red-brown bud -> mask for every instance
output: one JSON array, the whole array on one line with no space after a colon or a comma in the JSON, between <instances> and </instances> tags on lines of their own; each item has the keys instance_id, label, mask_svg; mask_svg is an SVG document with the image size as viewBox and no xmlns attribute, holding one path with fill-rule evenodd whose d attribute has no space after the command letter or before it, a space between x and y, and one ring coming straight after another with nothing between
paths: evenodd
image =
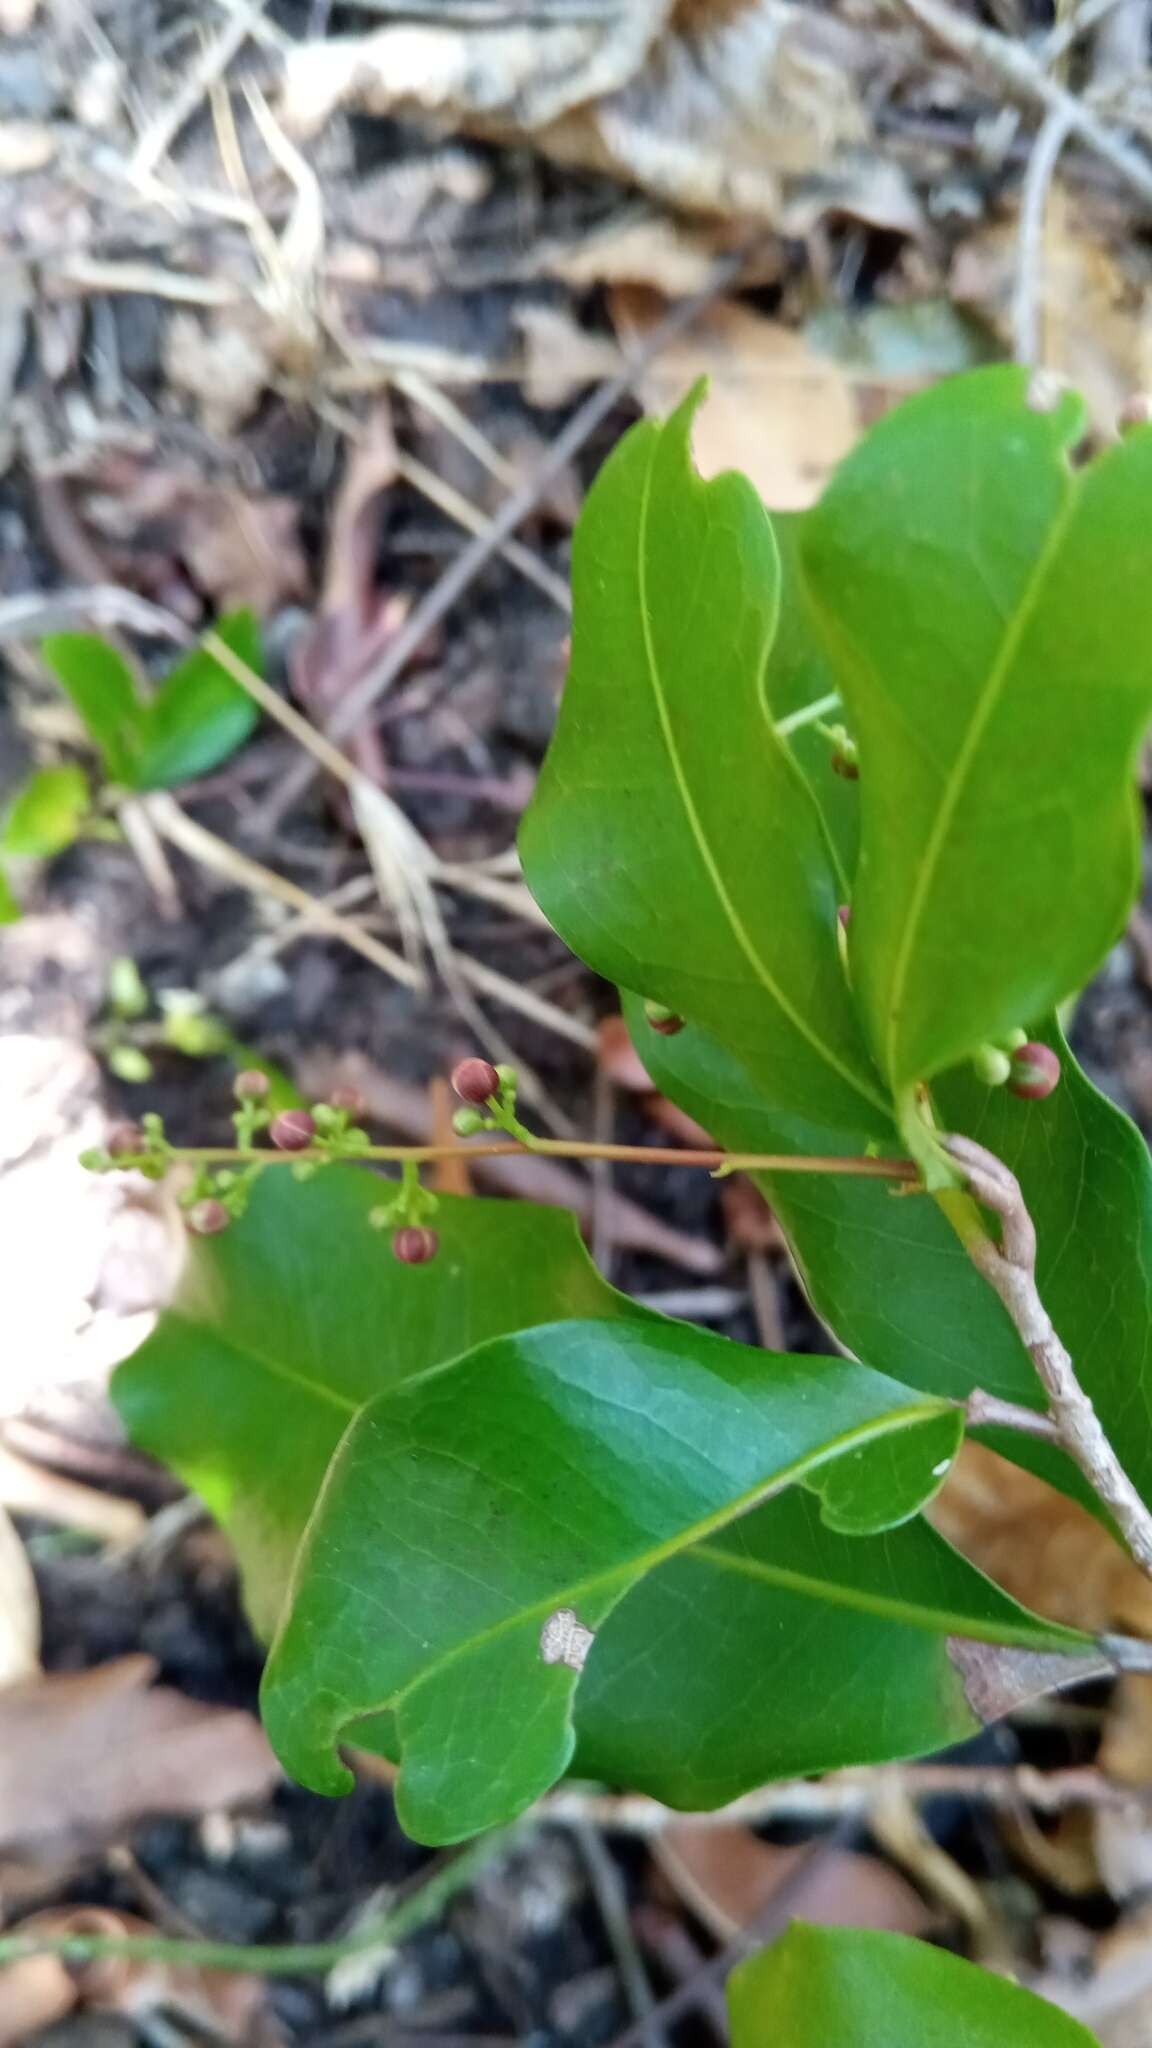
<instances>
[{"instance_id":1,"label":"red-brown bud","mask_svg":"<svg viewBox=\"0 0 1152 2048\"><path fill-rule=\"evenodd\" d=\"M204 1198L193 1205L186 1215L187 1226L194 1234L207 1236L220 1233L229 1227L231 1220L229 1212L222 1202L215 1198Z\"/></svg>"},{"instance_id":2,"label":"red-brown bud","mask_svg":"<svg viewBox=\"0 0 1152 2048\"><path fill-rule=\"evenodd\" d=\"M670 1036L677 1035L684 1027L684 1019L665 1005L646 999L643 1006L646 1020L651 1028L660 1034Z\"/></svg>"},{"instance_id":3,"label":"red-brown bud","mask_svg":"<svg viewBox=\"0 0 1152 2048\"><path fill-rule=\"evenodd\" d=\"M233 1083L233 1093L239 1101L261 1101L268 1095L270 1086L269 1080L266 1074L259 1070L244 1070L236 1076Z\"/></svg>"},{"instance_id":4,"label":"red-brown bud","mask_svg":"<svg viewBox=\"0 0 1152 2048\"><path fill-rule=\"evenodd\" d=\"M500 1077L493 1063L480 1058L474 1057L458 1062L451 1075L451 1084L454 1091L463 1102L477 1106L485 1105L492 1097L498 1097L501 1091Z\"/></svg>"},{"instance_id":5,"label":"red-brown bud","mask_svg":"<svg viewBox=\"0 0 1152 2048\"><path fill-rule=\"evenodd\" d=\"M852 912L850 904L842 904L838 906L837 915L839 923L842 929L847 930L851 920Z\"/></svg>"},{"instance_id":6,"label":"red-brown bud","mask_svg":"<svg viewBox=\"0 0 1152 2048\"><path fill-rule=\"evenodd\" d=\"M1011 1093L1026 1100L1044 1100L1054 1091L1061 1077L1061 1063L1057 1054L1048 1046L1040 1042L1026 1042L1011 1054L1011 1073L1007 1084Z\"/></svg>"},{"instance_id":7,"label":"red-brown bud","mask_svg":"<svg viewBox=\"0 0 1152 2048\"><path fill-rule=\"evenodd\" d=\"M330 1107L344 1112L353 1119L360 1119L365 1114L365 1103L359 1092L352 1086L338 1086L329 1092L327 1100Z\"/></svg>"},{"instance_id":8,"label":"red-brown bud","mask_svg":"<svg viewBox=\"0 0 1152 2048\"><path fill-rule=\"evenodd\" d=\"M125 1121L114 1125L107 1137L105 1149L112 1158L142 1154L146 1149L146 1141L142 1130L136 1123Z\"/></svg>"},{"instance_id":9,"label":"red-brown bud","mask_svg":"<svg viewBox=\"0 0 1152 2048\"><path fill-rule=\"evenodd\" d=\"M311 1113L302 1109L290 1109L277 1114L269 1127L269 1136L272 1144L281 1150L292 1152L308 1149L316 1134L316 1125Z\"/></svg>"},{"instance_id":10,"label":"red-brown bud","mask_svg":"<svg viewBox=\"0 0 1152 2048\"><path fill-rule=\"evenodd\" d=\"M395 1257L402 1262L416 1265L426 1263L435 1258L439 1245L438 1233L426 1227L408 1226L395 1231L392 1241L392 1249Z\"/></svg>"}]
</instances>

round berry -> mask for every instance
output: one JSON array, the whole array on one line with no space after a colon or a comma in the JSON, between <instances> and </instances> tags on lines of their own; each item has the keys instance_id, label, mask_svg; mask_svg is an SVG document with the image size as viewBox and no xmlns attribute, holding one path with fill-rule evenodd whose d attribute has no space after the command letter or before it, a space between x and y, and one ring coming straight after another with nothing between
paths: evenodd
<instances>
[{"instance_id":1,"label":"round berry","mask_svg":"<svg viewBox=\"0 0 1152 2048\"><path fill-rule=\"evenodd\" d=\"M187 1214L186 1220L188 1228L196 1235L206 1236L220 1233L229 1227L231 1220L228 1210L222 1202L214 1198L205 1198L194 1204Z\"/></svg>"},{"instance_id":2,"label":"round berry","mask_svg":"<svg viewBox=\"0 0 1152 2048\"><path fill-rule=\"evenodd\" d=\"M1019 1047L1011 1056L1011 1072L1008 1084L1010 1091L1017 1096L1029 1100L1044 1100L1054 1091L1061 1077L1061 1063L1057 1054L1044 1043L1030 1041Z\"/></svg>"},{"instance_id":3,"label":"round berry","mask_svg":"<svg viewBox=\"0 0 1152 2048\"><path fill-rule=\"evenodd\" d=\"M290 1152L308 1150L316 1134L315 1120L308 1111L301 1109L291 1109L279 1113L273 1120L269 1128L269 1136L273 1145L282 1150Z\"/></svg>"},{"instance_id":4,"label":"round berry","mask_svg":"<svg viewBox=\"0 0 1152 2048\"><path fill-rule=\"evenodd\" d=\"M499 1095L501 1087L500 1077L495 1066L487 1060L474 1057L458 1062L451 1075L451 1084L454 1091L463 1102L478 1106L486 1104L490 1099Z\"/></svg>"},{"instance_id":5,"label":"round berry","mask_svg":"<svg viewBox=\"0 0 1152 2048\"><path fill-rule=\"evenodd\" d=\"M270 1086L267 1075L259 1070L244 1070L236 1076L233 1083L233 1093L239 1101L261 1101L268 1095Z\"/></svg>"},{"instance_id":6,"label":"round berry","mask_svg":"<svg viewBox=\"0 0 1152 2048\"><path fill-rule=\"evenodd\" d=\"M417 1265L429 1262L435 1257L439 1246L438 1234L433 1230L423 1227L408 1226L397 1230L393 1236L392 1249L395 1256L400 1262Z\"/></svg>"},{"instance_id":7,"label":"round berry","mask_svg":"<svg viewBox=\"0 0 1152 2048\"><path fill-rule=\"evenodd\" d=\"M106 1142L106 1151L113 1158L131 1155L138 1155L146 1151L146 1142L141 1128L133 1122L126 1121L115 1124L109 1133Z\"/></svg>"}]
</instances>

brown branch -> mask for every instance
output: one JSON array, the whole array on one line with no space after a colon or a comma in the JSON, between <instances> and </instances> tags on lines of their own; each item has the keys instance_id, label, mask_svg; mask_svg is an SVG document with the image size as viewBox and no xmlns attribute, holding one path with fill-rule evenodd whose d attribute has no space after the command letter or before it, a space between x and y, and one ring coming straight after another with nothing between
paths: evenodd
<instances>
[{"instance_id":1,"label":"brown branch","mask_svg":"<svg viewBox=\"0 0 1152 2048\"><path fill-rule=\"evenodd\" d=\"M1077 1380L1071 1357L1056 1333L1040 1298L1035 1273L1036 1231L1016 1178L997 1156L966 1136L952 1135L945 1140L946 1149L964 1170L968 1192L1001 1220L1001 1237L998 1245L978 1223L966 1228L959 1219L960 1234L975 1267L996 1291L1028 1351L1050 1402L1051 1417L1060 1441L1111 1514L1135 1560L1152 1577L1152 1515L1124 1470L1103 1430L1092 1403Z\"/></svg>"},{"instance_id":2,"label":"brown branch","mask_svg":"<svg viewBox=\"0 0 1152 2048\"><path fill-rule=\"evenodd\" d=\"M512 1138L457 1144L370 1146L349 1156L355 1161L426 1164L453 1158L470 1159L532 1155L556 1158L702 1168L716 1172L753 1171L848 1175L916 1183L919 1170L911 1159L882 1157L731 1153L719 1149L677 1148L534 1138L529 1145ZM233 1147L172 1147L167 1155L173 1163L202 1165L326 1163L333 1155L322 1147L289 1152ZM131 1154L116 1163L126 1166L137 1164Z\"/></svg>"}]
</instances>

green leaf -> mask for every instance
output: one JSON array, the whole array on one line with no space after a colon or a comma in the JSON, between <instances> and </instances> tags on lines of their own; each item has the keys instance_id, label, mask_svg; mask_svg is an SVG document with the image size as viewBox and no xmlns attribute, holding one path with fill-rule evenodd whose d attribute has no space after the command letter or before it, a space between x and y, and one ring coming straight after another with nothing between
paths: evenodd
<instances>
[{"instance_id":1,"label":"green leaf","mask_svg":"<svg viewBox=\"0 0 1152 2048\"><path fill-rule=\"evenodd\" d=\"M1135 754L1152 706L1152 586L1144 537L1152 504L1152 429L1137 430L1079 471L1068 460L1086 425L1082 402L1065 394L1050 411L1029 408L1025 370L1002 366L957 379L910 400L876 427L846 461L803 526L803 564L860 752L862 836L850 938L853 981L878 1062L898 1095L1030 1018L1045 1015L1088 979L1121 929L1137 884L1139 835L1134 783Z\"/></svg>"},{"instance_id":2,"label":"green leaf","mask_svg":"<svg viewBox=\"0 0 1152 2048\"><path fill-rule=\"evenodd\" d=\"M592 967L717 1033L776 1095L781 1116L854 1128L862 1145L886 1119L885 1100L867 1054L838 955L836 916L842 888L820 813L786 745L776 737L764 700L764 671L776 624L779 572L772 531L760 500L747 479L728 473L705 484L692 467L688 440L700 387L667 422L635 426L605 464L582 513L574 547L574 655L555 737L522 829L521 850L529 885L557 930Z\"/></svg>"},{"instance_id":3,"label":"green leaf","mask_svg":"<svg viewBox=\"0 0 1152 2048\"><path fill-rule=\"evenodd\" d=\"M907 1936L878 1931L814 1926L795 1921L778 1941L734 1970L728 1988L733 2048L762 2048L770 2040L788 2048L935 2048L1072 2048L1099 2048L1094 2036L1067 2014L1006 1979Z\"/></svg>"},{"instance_id":4,"label":"green leaf","mask_svg":"<svg viewBox=\"0 0 1152 2048\"><path fill-rule=\"evenodd\" d=\"M252 732L260 716L256 702L203 647L193 650L166 678L148 712L137 769L138 787L145 789L170 787L208 772L233 753ZM213 630L230 650L259 674L263 668L259 627L251 611L239 610L220 619Z\"/></svg>"},{"instance_id":5,"label":"green leaf","mask_svg":"<svg viewBox=\"0 0 1152 2048\"><path fill-rule=\"evenodd\" d=\"M41 655L66 690L102 754L107 775L114 782L128 788L136 787L136 766L146 719L146 708L138 696L132 671L115 649L97 635L70 632L50 635L41 644Z\"/></svg>"},{"instance_id":6,"label":"green leaf","mask_svg":"<svg viewBox=\"0 0 1152 2048\"><path fill-rule=\"evenodd\" d=\"M904 1380L958 1400L978 1385L1007 1399L1040 1401L1034 1370L1003 1306L977 1272L937 1204L920 1193L898 1193L883 1181L839 1175L809 1175L787 1172L754 1175L788 1236L804 1286L817 1312L845 1345L858 1356L879 1358ZM773 1152L807 1149L806 1133L781 1119L772 1098L734 1057L703 1032L692 1028L668 1038L650 1028L638 999L622 991L624 1011L640 1057L658 1088L694 1116L726 1149ZM895 1126L889 1126L882 1148L894 1154L902 1150Z\"/></svg>"},{"instance_id":7,"label":"green leaf","mask_svg":"<svg viewBox=\"0 0 1152 2048\"><path fill-rule=\"evenodd\" d=\"M8 809L0 836L0 851L13 856L50 857L75 842L90 806L90 791L87 777L79 766L68 764L35 772L17 793Z\"/></svg>"},{"instance_id":8,"label":"green leaf","mask_svg":"<svg viewBox=\"0 0 1152 2048\"><path fill-rule=\"evenodd\" d=\"M506 1331L561 1316L643 1314L603 1282L585 1253L570 1215L519 1203L440 1197L441 1255L431 1267L402 1266L367 1221L382 1192L378 1177L349 1168L332 1167L301 1187L281 1168L264 1172L243 1221L192 1246L178 1296L150 1338L113 1376L113 1398L132 1439L177 1470L228 1530L237 1551L256 1629L269 1636L276 1625L296 1549L336 1446L352 1418L379 1392ZM270 1455L269 1414L275 1414L275 1452Z\"/></svg>"},{"instance_id":9,"label":"green leaf","mask_svg":"<svg viewBox=\"0 0 1152 2048\"><path fill-rule=\"evenodd\" d=\"M780 558L781 576L780 616L765 677L769 710L814 795L828 831L839 864L838 901L847 903L858 856L860 811L859 786L832 771L832 748L818 725L842 720L837 677L813 621L811 598L801 568L800 549L804 515L773 512L772 523Z\"/></svg>"},{"instance_id":10,"label":"green leaf","mask_svg":"<svg viewBox=\"0 0 1152 2048\"><path fill-rule=\"evenodd\" d=\"M514 1816L560 1777L572 1756L576 1669L544 1657L548 1624L566 1616L593 1633L646 1571L712 1533L786 1482L803 1478L822 1490L838 1457L902 1431L911 1439L894 1501L867 1460L857 1471L856 1525L878 1529L906 1517L938 1488L957 1444L959 1415L854 1362L766 1354L681 1325L621 1319L556 1323L494 1340L373 1400L344 1436L305 1536L261 1693L265 1725L286 1769L316 1791L345 1792L353 1782L335 1751L376 1713L394 1712L402 1763L396 1805L405 1829L425 1842L453 1841Z\"/></svg>"},{"instance_id":11,"label":"green leaf","mask_svg":"<svg viewBox=\"0 0 1152 2048\"><path fill-rule=\"evenodd\" d=\"M22 908L13 894L4 871L0 867L0 926L18 921L23 915Z\"/></svg>"},{"instance_id":12,"label":"green leaf","mask_svg":"<svg viewBox=\"0 0 1152 2048\"><path fill-rule=\"evenodd\" d=\"M714 1807L772 1779L927 1753L970 1736L980 1725L948 1654L947 1636L964 1635L1046 1651L1082 1648L1084 1638L1037 1621L959 1557L921 1518L881 1537L845 1537L828 1529L811 1495L796 1487L649 1574L616 1608L598 1634L576 1697L576 1774L649 1792L661 1801L687 1810Z\"/></svg>"},{"instance_id":13,"label":"green leaf","mask_svg":"<svg viewBox=\"0 0 1152 2048\"><path fill-rule=\"evenodd\" d=\"M372 1396L497 1334L555 1316L619 1317L670 1329L606 1286L592 1267L569 1216L516 1203L441 1199L441 1256L430 1269L400 1266L367 1224L380 1193L376 1177L335 1167L301 1188L279 1170L264 1174L246 1217L221 1236L195 1242L177 1304L113 1381L114 1398L133 1439L167 1461L204 1497L233 1537L249 1606L262 1633L273 1632L300 1539L343 1431ZM975 1725L938 1633L943 1630L1051 1648L1065 1639L1001 1596L916 1520L874 1541L832 1534L809 1495L792 1492L710 1539L706 1552L672 1559L647 1576L601 1630L577 1703L582 1755L603 1760L605 1777L636 1760L638 1782L662 1798L707 1803L789 1769L797 1752L807 1768L876 1760L956 1739ZM854 1688L841 1733L814 1695L810 1717L767 1712L782 1683L797 1685L799 1664L842 1674L844 1644L865 1669L885 1672L885 1686ZM355 1730L357 1745L396 1753L394 1733L379 1716ZM884 1520L896 1513L880 1444L873 1448ZM358 1626L376 1628L375 1584L366 1589ZM736 1741L730 1712L735 1702L756 1700ZM269 1456L269 1406L276 1415L275 1456ZM652 1740L638 1743L638 1713ZM840 1468L824 1467L825 1492Z\"/></svg>"}]
</instances>

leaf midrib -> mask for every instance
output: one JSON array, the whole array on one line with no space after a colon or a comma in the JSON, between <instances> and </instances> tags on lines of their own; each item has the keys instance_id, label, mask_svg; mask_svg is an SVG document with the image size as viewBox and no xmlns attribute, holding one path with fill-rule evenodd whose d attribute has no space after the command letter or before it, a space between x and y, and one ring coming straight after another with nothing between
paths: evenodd
<instances>
[{"instance_id":1,"label":"leaf midrib","mask_svg":"<svg viewBox=\"0 0 1152 2048\"><path fill-rule=\"evenodd\" d=\"M377 1702L358 1708L352 1721L388 1710L397 1710L409 1696L459 1662L487 1648L493 1642L551 1614L622 1582L626 1590L662 1563L704 1543L708 1537L769 1500L802 1477L838 1459L847 1452L934 1419L949 1410L951 1404L930 1399L863 1422L831 1439L816 1452L796 1459L684 1531L623 1564L598 1571L500 1619L443 1652L427 1668Z\"/></svg>"},{"instance_id":2,"label":"leaf midrib","mask_svg":"<svg viewBox=\"0 0 1152 2048\"><path fill-rule=\"evenodd\" d=\"M972 721L945 785L914 881L890 984L885 1038L886 1070L890 1078L896 1079L896 1042L917 938L940 855L977 750L1001 696L1024 635L1033 618L1040 595L1055 558L1062 547L1079 501L1075 477L1068 476L1066 499L1029 574L1025 588L1006 629L975 706Z\"/></svg>"},{"instance_id":3,"label":"leaf midrib","mask_svg":"<svg viewBox=\"0 0 1152 2048\"><path fill-rule=\"evenodd\" d=\"M873 1594L839 1581L820 1578L702 1542L692 1547L683 1561L688 1564L698 1557L713 1567L812 1597L831 1605L847 1607L920 1628L926 1633L953 1634L972 1637L975 1627L981 1632L973 1639L1015 1647L1036 1648L1038 1632L1023 1625L982 1623L970 1614L955 1614L946 1609L910 1605L895 1597ZM1078 1632L1047 1624L1053 1637L1082 1647L1091 1640Z\"/></svg>"},{"instance_id":4,"label":"leaf midrib","mask_svg":"<svg viewBox=\"0 0 1152 2048\"><path fill-rule=\"evenodd\" d=\"M868 1086L811 1027L803 1015L794 1008L763 961L726 889L721 872L697 811L678 750L660 678L659 669L652 638L648 597L648 534L656 449L653 443L645 474L640 506L637 570L641 632L650 687L673 776L696 848L736 942L757 979L795 1029L826 1064L834 1070L864 1100L888 1114L889 1106L881 1094ZM771 730L765 716L766 731Z\"/></svg>"}]
</instances>

